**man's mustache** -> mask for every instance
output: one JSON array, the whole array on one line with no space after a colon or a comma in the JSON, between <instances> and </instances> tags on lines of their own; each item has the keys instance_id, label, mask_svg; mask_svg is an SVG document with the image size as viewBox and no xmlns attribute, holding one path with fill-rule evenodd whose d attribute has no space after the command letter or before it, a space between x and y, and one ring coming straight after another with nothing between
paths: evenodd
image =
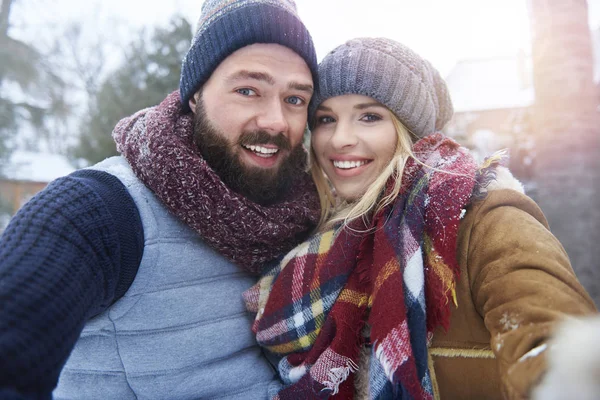
<instances>
[{"instance_id":1,"label":"man's mustache","mask_svg":"<svg viewBox=\"0 0 600 400\"><path fill-rule=\"evenodd\" d=\"M284 150L291 151L291 144L288 138L283 135L281 132L276 135L272 135L265 131L261 130L256 130L258 131L246 132L241 134L238 140L238 144L246 146L253 145L260 145L271 144L277 146L279 149Z\"/></svg>"}]
</instances>

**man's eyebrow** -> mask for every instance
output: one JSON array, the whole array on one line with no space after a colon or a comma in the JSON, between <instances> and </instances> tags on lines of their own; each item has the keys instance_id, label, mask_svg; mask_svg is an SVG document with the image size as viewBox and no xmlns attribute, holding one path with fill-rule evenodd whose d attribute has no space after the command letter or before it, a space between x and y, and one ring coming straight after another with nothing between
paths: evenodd
<instances>
[{"instance_id":1,"label":"man's eyebrow","mask_svg":"<svg viewBox=\"0 0 600 400\"><path fill-rule=\"evenodd\" d=\"M371 102L367 103L362 103L354 105L353 109L354 108L360 110L366 109L371 107L375 107L386 108L385 106L378 102Z\"/></svg>"},{"instance_id":2,"label":"man's eyebrow","mask_svg":"<svg viewBox=\"0 0 600 400\"><path fill-rule=\"evenodd\" d=\"M227 79L227 81L234 81L244 79L251 79L265 82L271 85L275 85L275 81L272 76L266 73L257 71L241 70L231 75Z\"/></svg>"},{"instance_id":3,"label":"man's eyebrow","mask_svg":"<svg viewBox=\"0 0 600 400\"><path fill-rule=\"evenodd\" d=\"M312 95L314 91L313 85L311 84L307 84L296 82L290 82L288 86L289 89L307 92L308 94Z\"/></svg>"}]
</instances>

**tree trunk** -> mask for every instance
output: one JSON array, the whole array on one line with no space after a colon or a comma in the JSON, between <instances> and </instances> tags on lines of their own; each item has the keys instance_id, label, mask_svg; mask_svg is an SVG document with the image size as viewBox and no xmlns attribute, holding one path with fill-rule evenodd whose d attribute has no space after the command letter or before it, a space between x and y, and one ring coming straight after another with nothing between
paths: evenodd
<instances>
[{"instance_id":1,"label":"tree trunk","mask_svg":"<svg viewBox=\"0 0 600 400\"><path fill-rule=\"evenodd\" d=\"M534 85L536 99L533 115L536 149L535 180L538 186L538 202L548 219L551 229L566 249L577 275L597 303L600 304L600 188L600 114L598 110L598 92L593 81L593 58L586 0L529 0L533 45L532 53L533 57Z\"/></svg>"},{"instance_id":2,"label":"tree trunk","mask_svg":"<svg viewBox=\"0 0 600 400\"><path fill-rule=\"evenodd\" d=\"M0 36L6 36L8 32L10 11L14 0L2 0L2 3L0 7Z\"/></svg>"},{"instance_id":3,"label":"tree trunk","mask_svg":"<svg viewBox=\"0 0 600 400\"><path fill-rule=\"evenodd\" d=\"M0 7L0 43L4 46L6 42L8 37L9 21L10 12L13 0L2 0L2 3ZM1 86L3 79L2 73L0 68L0 86Z\"/></svg>"}]
</instances>

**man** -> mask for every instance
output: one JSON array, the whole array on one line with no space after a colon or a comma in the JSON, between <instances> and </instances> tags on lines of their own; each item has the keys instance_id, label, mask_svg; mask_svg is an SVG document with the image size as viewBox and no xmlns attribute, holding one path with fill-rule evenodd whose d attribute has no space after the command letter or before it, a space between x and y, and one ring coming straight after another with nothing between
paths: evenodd
<instances>
[{"instance_id":1,"label":"man","mask_svg":"<svg viewBox=\"0 0 600 400\"><path fill-rule=\"evenodd\" d=\"M240 294L254 283L254 275L263 265L285 253L309 233L318 220L318 201L313 185L305 171L305 153L301 146L316 69L316 57L311 37L297 15L293 0L206 0L193 43L182 64L180 91L169 95L160 105L141 111L119 123L113 134L122 157L110 158L93 167L57 180L29 202L13 219L0 240L0 398L64 398L99 399L266 398L269 385L277 378L256 345Z\"/></svg>"}]
</instances>

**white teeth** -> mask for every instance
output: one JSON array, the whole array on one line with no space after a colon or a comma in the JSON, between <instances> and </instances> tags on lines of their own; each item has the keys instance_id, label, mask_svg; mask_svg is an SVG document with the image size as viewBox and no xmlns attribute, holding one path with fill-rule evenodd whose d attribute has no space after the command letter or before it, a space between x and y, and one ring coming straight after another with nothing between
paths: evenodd
<instances>
[{"instance_id":1,"label":"white teeth","mask_svg":"<svg viewBox=\"0 0 600 400\"><path fill-rule=\"evenodd\" d=\"M366 160L358 161L340 161L334 160L333 163L336 168L345 169L350 169L359 167L367 163L367 161Z\"/></svg>"},{"instance_id":2,"label":"white teeth","mask_svg":"<svg viewBox=\"0 0 600 400\"><path fill-rule=\"evenodd\" d=\"M268 148L260 146L253 145L243 146L259 155L265 155L269 156L273 155L279 151L279 149L277 148Z\"/></svg>"}]
</instances>

